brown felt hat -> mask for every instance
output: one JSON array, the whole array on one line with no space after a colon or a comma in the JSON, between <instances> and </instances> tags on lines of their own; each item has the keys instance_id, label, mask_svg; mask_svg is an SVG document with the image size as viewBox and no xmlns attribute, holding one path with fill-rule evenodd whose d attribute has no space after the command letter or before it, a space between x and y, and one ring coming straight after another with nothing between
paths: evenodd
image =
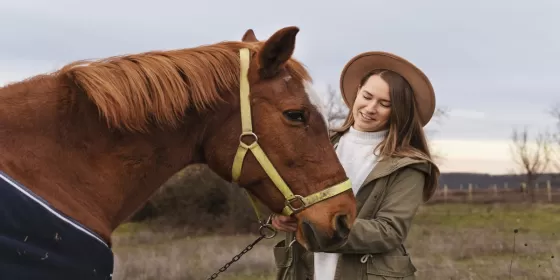
<instances>
[{"instance_id":1,"label":"brown felt hat","mask_svg":"<svg viewBox=\"0 0 560 280\"><path fill-rule=\"evenodd\" d=\"M400 57L390 53L377 51L372 51L359 54L350 60L345 66L342 71L340 79L340 86L343 98L347 106L351 109L355 99L360 81L368 72L377 69L386 69L398 73L406 79L413 89L421 122L424 127L431 119L435 110L435 94L431 83L425 74L413 64L406 60Z\"/></svg>"}]
</instances>

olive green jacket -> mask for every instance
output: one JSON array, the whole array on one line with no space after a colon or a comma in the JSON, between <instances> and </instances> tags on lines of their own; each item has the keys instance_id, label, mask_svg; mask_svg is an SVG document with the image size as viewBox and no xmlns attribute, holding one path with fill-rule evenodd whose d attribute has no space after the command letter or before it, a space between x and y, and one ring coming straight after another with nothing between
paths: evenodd
<instances>
[{"instance_id":1,"label":"olive green jacket","mask_svg":"<svg viewBox=\"0 0 560 280\"><path fill-rule=\"evenodd\" d=\"M342 253L339 259L336 271L335 280L380 279L415 279L414 274L416 270L403 244L410 229L412 220L418 208L423 202L423 190L425 182L432 166L425 161L406 158L389 158L377 163L364 182L356 195L358 214L348 240L342 247L328 251L334 253ZM294 233L287 233L285 240L280 242L273 248L278 280L301 280L308 279L313 280L313 252L306 251L299 243L294 242ZM335 135L331 140L335 146L341 135Z\"/></svg>"}]
</instances>

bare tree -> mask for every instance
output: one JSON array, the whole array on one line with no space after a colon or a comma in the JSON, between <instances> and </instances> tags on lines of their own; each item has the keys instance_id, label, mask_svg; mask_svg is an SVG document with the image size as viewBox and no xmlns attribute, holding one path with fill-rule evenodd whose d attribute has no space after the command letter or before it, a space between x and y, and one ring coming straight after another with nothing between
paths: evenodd
<instances>
[{"instance_id":1,"label":"bare tree","mask_svg":"<svg viewBox=\"0 0 560 280\"><path fill-rule=\"evenodd\" d=\"M550 135L543 133L539 133L535 139L534 146L530 144L527 128L526 127L520 132L514 129L512 135L512 145L510 146L513 159L518 166L521 172L525 175L526 179L527 188L531 190L532 199L534 202L534 184L536 179L548 168L550 161Z\"/></svg>"},{"instance_id":2,"label":"bare tree","mask_svg":"<svg viewBox=\"0 0 560 280\"><path fill-rule=\"evenodd\" d=\"M560 171L560 103L557 103L557 104L553 106L551 110L549 112L552 117L556 120L557 128L555 132L552 136L551 147L550 151L551 155L551 164L553 168L557 171Z\"/></svg>"},{"instance_id":3,"label":"bare tree","mask_svg":"<svg viewBox=\"0 0 560 280\"><path fill-rule=\"evenodd\" d=\"M434 116L433 116L435 120L439 123L441 123L441 121L444 117L448 117L449 109L445 107L439 107L435 109Z\"/></svg>"},{"instance_id":4,"label":"bare tree","mask_svg":"<svg viewBox=\"0 0 560 280\"><path fill-rule=\"evenodd\" d=\"M552 106L551 111L550 109L550 114L554 117L557 122L558 130L560 130L560 103L555 104L557 105Z\"/></svg>"},{"instance_id":5,"label":"bare tree","mask_svg":"<svg viewBox=\"0 0 560 280\"><path fill-rule=\"evenodd\" d=\"M333 128L341 125L344 121L349 111L343 100L341 95L329 84L326 93L325 103L327 118L329 128Z\"/></svg>"}]
</instances>

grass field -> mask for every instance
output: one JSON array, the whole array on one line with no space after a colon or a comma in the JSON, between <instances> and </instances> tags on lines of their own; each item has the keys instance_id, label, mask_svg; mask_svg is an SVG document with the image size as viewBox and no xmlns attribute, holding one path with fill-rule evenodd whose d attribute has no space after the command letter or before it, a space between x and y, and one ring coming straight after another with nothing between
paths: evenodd
<instances>
[{"instance_id":1,"label":"grass field","mask_svg":"<svg viewBox=\"0 0 560 280\"><path fill-rule=\"evenodd\" d=\"M414 263L418 269L417 279L509 279L511 266L511 279L560 279L560 205L523 205L505 204L483 205L461 204L435 204L421 207L406 243ZM231 236L203 236L187 237L183 229L168 229L164 231L150 230L148 226L137 224L125 224L114 235L114 250L116 254L115 280L130 279L140 280L205 279L239 252L256 237L247 235ZM240 280L274 279L274 269L271 247L277 239L263 241L225 272L217 279Z\"/></svg>"}]
</instances>

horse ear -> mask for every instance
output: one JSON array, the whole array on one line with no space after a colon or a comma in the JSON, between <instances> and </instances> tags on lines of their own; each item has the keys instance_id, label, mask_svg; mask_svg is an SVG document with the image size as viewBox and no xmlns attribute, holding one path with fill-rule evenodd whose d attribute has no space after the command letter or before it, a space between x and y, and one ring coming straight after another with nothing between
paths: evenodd
<instances>
[{"instance_id":1,"label":"horse ear","mask_svg":"<svg viewBox=\"0 0 560 280\"><path fill-rule=\"evenodd\" d=\"M258 40L255 35L253 30L252 29L248 29L243 36L242 39L243 42L258 42Z\"/></svg>"},{"instance_id":2,"label":"horse ear","mask_svg":"<svg viewBox=\"0 0 560 280\"><path fill-rule=\"evenodd\" d=\"M265 79L273 77L277 74L281 66L292 56L295 46L295 42L296 36L299 31L298 27L293 26L281 29L272 35L265 43L259 53L260 68L259 73L262 79Z\"/></svg>"}]
</instances>

